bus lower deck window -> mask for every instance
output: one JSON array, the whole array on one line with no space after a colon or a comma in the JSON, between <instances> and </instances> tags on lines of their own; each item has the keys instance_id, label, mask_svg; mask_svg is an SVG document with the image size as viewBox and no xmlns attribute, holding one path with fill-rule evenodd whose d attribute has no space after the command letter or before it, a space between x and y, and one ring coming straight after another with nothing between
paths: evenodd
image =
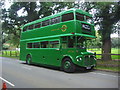
<instances>
[{"instance_id":1,"label":"bus lower deck window","mask_svg":"<svg viewBox=\"0 0 120 90\"><path fill-rule=\"evenodd\" d=\"M48 48L48 41L43 41L45 42L41 42L41 48Z\"/></svg>"},{"instance_id":2,"label":"bus lower deck window","mask_svg":"<svg viewBox=\"0 0 120 90\"><path fill-rule=\"evenodd\" d=\"M67 42L63 42L62 44L62 48L65 49L67 48Z\"/></svg>"},{"instance_id":3,"label":"bus lower deck window","mask_svg":"<svg viewBox=\"0 0 120 90\"><path fill-rule=\"evenodd\" d=\"M50 48L59 48L59 41L50 41Z\"/></svg>"},{"instance_id":4,"label":"bus lower deck window","mask_svg":"<svg viewBox=\"0 0 120 90\"><path fill-rule=\"evenodd\" d=\"M32 43L27 43L27 48L32 48Z\"/></svg>"},{"instance_id":5,"label":"bus lower deck window","mask_svg":"<svg viewBox=\"0 0 120 90\"><path fill-rule=\"evenodd\" d=\"M34 43L33 44L33 48L40 48L40 43L38 42Z\"/></svg>"},{"instance_id":6,"label":"bus lower deck window","mask_svg":"<svg viewBox=\"0 0 120 90\"><path fill-rule=\"evenodd\" d=\"M75 37L68 37L68 48L73 48L75 43Z\"/></svg>"},{"instance_id":7,"label":"bus lower deck window","mask_svg":"<svg viewBox=\"0 0 120 90\"><path fill-rule=\"evenodd\" d=\"M63 36L62 39L62 41L67 41L67 36Z\"/></svg>"}]
</instances>

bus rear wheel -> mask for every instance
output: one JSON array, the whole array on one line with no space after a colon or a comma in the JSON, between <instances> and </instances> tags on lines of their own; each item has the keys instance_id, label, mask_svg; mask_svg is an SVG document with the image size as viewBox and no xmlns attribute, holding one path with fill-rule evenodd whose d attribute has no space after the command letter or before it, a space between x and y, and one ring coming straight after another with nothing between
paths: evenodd
<instances>
[{"instance_id":1,"label":"bus rear wheel","mask_svg":"<svg viewBox=\"0 0 120 90\"><path fill-rule=\"evenodd\" d=\"M32 60L32 57L29 55L27 55L26 59L26 63L30 65Z\"/></svg>"},{"instance_id":2,"label":"bus rear wheel","mask_svg":"<svg viewBox=\"0 0 120 90\"><path fill-rule=\"evenodd\" d=\"M63 70L68 73L74 72L76 68L73 62L72 62L70 58L65 58L63 61L62 66Z\"/></svg>"}]
</instances>

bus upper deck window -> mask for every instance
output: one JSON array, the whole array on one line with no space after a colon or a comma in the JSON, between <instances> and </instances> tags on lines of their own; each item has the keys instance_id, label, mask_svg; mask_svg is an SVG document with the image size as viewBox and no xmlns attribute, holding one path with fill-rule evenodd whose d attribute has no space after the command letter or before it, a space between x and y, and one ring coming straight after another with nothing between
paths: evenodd
<instances>
[{"instance_id":1,"label":"bus upper deck window","mask_svg":"<svg viewBox=\"0 0 120 90\"><path fill-rule=\"evenodd\" d=\"M27 27L24 27L23 30L23 32L27 31Z\"/></svg>"},{"instance_id":2,"label":"bus upper deck window","mask_svg":"<svg viewBox=\"0 0 120 90\"><path fill-rule=\"evenodd\" d=\"M72 20L74 19L74 17L73 13L68 13L63 15L62 16L62 22Z\"/></svg>"},{"instance_id":3,"label":"bus upper deck window","mask_svg":"<svg viewBox=\"0 0 120 90\"><path fill-rule=\"evenodd\" d=\"M46 26L49 25L50 20L44 20L46 21L42 21L42 26Z\"/></svg>"},{"instance_id":4,"label":"bus upper deck window","mask_svg":"<svg viewBox=\"0 0 120 90\"><path fill-rule=\"evenodd\" d=\"M35 26L35 28L40 28L41 23L36 23Z\"/></svg>"},{"instance_id":5,"label":"bus upper deck window","mask_svg":"<svg viewBox=\"0 0 120 90\"><path fill-rule=\"evenodd\" d=\"M76 13L76 20L84 21L84 15L79 13Z\"/></svg>"},{"instance_id":6,"label":"bus upper deck window","mask_svg":"<svg viewBox=\"0 0 120 90\"><path fill-rule=\"evenodd\" d=\"M51 24L59 23L60 21L60 16L56 17L51 19Z\"/></svg>"},{"instance_id":7,"label":"bus upper deck window","mask_svg":"<svg viewBox=\"0 0 120 90\"><path fill-rule=\"evenodd\" d=\"M33 25L30 25L28 28L28 30L32 30L33 29Z\"/></svg>"}]
</instances>

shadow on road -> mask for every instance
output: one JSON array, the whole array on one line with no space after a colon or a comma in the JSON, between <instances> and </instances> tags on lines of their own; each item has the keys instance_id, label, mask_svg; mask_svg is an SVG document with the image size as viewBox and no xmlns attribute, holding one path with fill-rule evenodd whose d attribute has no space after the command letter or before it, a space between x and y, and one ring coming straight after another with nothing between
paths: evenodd
<instances>
[{"instance_id":1,"label":"shadow on road","mask_svg":"<svg viewBox=\"0 0 120 90\"><path fill-rule=\"evenodd\" d=\"M95 70L96 69L88 70L83 70L79 69L74 72L75 74L84 73L94 72Z\"/></svg>"},{"instance_id":2,"label":"shadow on road","mask_svg":"<svg viewBox=\"0 0 120 90\"><path fill-rule=\"evenodd\" d=\"M46 65L48 66L44 65L32 64L29 65L24 62L20 63L22 64L30 66L40 67L41 69L41 67L46 69L59 71L61 72L65 72L58 67L50 66ZM77 68L75 72L73 73L69 73L71 74L73 74L86 73L95 71L95 69L89 70L87 70L83 68Z\"/></svg>"},{"instance_id":3,"label":"shadow on road","mask_svg":"<svg viewBox=\"0 0 120 90\"><path fill-rule=\"evenodd\" d=\"M29 65L24 62L20 63L26 65L31 66L40 67L52 70L56 70L61 71L59 67L50 66L46 65L42 65L38 64L40 65L36 64L31 64Z\"/></svg>"}]
</instances>

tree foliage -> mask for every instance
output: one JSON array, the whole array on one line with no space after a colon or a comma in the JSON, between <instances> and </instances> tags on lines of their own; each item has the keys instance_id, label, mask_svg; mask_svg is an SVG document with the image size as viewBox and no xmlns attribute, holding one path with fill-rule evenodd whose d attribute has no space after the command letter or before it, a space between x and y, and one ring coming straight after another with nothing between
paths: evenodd
<instances>
[{"instance_id":1,"label":"tree foliage","mask_svg":"<svg viewBox=\"0 0 120 90\"><path fill-rule=\"evenodd\" d=\"M14 2L8 10L5 9L5 7L2 11L2 18L4 22L3 21L2 27L3 31L2 32L3 36L5 33L7 36L8 37L4 39L3 42L4 43L8 40L12 41L10 42L12 43L18 47L19 46L20 34L21 31L20 31L21 26L25 24L26 23L39 19L44 17L55 13L58 12L62 11L66 6L66 8L70 8L72 7L72 3L70 3L64 2L66 3L58 2ZM24 15L20 15L18 12L21 10L22 10Z\"/></svg>"},{"instance_id":2,"label":"tree foliage","mask_svg":"<svg viewBox=\"0 0 120 90\"><path fill-rule=\"evenodd\" d=\"M115 37L111 39L112 43L112 48L120 48L120 38L117 38Z\"/></svg>"},{"instance_id":3,"label":"tree foliage","mask_svg":"<svg viewBox=\"0 0 120 90\"><path fill-rule=\"evenodd\" d=\"M97 24L99 24L100 28L99 33L101 34L102 38L102 55L103 53L102 58L104 60L111 60L111 56L107 53L111 53L111 39L110 35L117 29L113 29L114 25L120 20L119 11L120 13L120 6L118 2L113 2L115 3L111 2L103 2L99 3L96 3L97 8L98 12L97 14L96 12L96 16Z\"/></svg>"}]
</instances>

